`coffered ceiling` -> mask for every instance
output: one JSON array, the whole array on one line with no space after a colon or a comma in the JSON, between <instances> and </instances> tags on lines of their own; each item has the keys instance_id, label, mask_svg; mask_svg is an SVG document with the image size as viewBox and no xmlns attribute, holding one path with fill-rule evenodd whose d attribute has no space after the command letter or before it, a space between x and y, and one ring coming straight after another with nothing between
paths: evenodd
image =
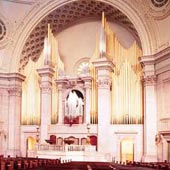
<instances>
[{"instance_id":1,"label":"coffered ceiling","mask_svg":"<svg viewBox=\"0 0 170 170\"><path fill-rule=\"evenodd\" d=\"M98 1L92 0L77 0L66 4L54 10L49 14L42 19L35 27L32 31L26 42L22 52L22 56L20 60L20 66L19 70L23 70L28 61L30 57L33 61L36 61L42 51L44 38L47 34L47 24L50 23L52 31L53 31L54 35L64 29L81 21L91 19L97 20L101 20L101 15L103 10L104 11L107 18L110 22L114 22L124 27L132 34L139 44L140 44L140 42L137 31L132 23L125 14L124 14L119 10L112 6L106 3Z\"/></svg>"}]
</instances>

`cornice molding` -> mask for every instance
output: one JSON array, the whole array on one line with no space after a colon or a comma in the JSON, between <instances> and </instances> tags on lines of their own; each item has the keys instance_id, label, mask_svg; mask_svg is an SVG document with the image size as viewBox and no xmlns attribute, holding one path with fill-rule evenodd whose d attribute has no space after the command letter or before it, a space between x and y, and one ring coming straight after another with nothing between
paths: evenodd
<instances>
[{"instance_id":1,"label":"cornice molding","mask_svg":"<svg viewBox=\"0 0 170 170\"><path fill-rule=\"evenodd\" d=\"M143 56L139 58L139 60L142 65L143 66L150 65L154 65L155 63L155 59L153 55L146 55L148 56Z\"/></svg>"},{"instance_id":2,"label":"cornice molding","mask_svg":"<svg viewBox=\"0 0 170 170\"><path fill-rule=\"evenodd\" d=\"M44 66L43 68L37 69L37 71L40 76L40 77L44 77L47 76L52 77L53 76L55 72L53 67L49 66Z\"/></svg>"},{"instance_id":3,"label":"cornice molding","mask_svg":"<svg viewBox=\"0 0 170 170\"><path fill-rule=\"evenodd\" d=\"M108 58L102 57L100 58L99 58L96 60L92 62L94 66L97 70L110 70L108 71L113 72L115 66L113 62L112 61L107 59Z\"/></svg>"},{"instance_id":4,"label":"cornice molding","mask_svg":"<svg viewBox=\"0 0 170 170\"><path fill-rule=\"evenodd\" d=\"M74 77L66 76L58 77L55 81L56 85L60 88L66 87L68 88L77 87L78 84L83 86L85 87L89 87L91 86L92 78L90 75L85 75L81 76L74 76L76 77L72 76Z\"/></svg>"},{"instance_id":5,"label":"cornice molding","mask_svg":"<svg viewBox=\"0 0 170 170\"><path fill-rule=\"evenodd\" d=\"M155 54L155 64L159 63L169 58L170 58L170 46L162 50Z\"/></svg>"},{"instance_id":6,"label":"cornice molding","mask_svg":"<svg viewBox=\"0 0 170 170\"><path fill-rule=\"evenodd\" d=\"M139 58L140 62L145 65L154 65L159 63L169 58L170 58L170 46L158 52L153 55L149 55L143 56Z\"/></svg>"},{"instance_id":7,"label":"cornice molding","mask_svg":"<svg viewBox=\"0 0 170 170\"><path fill-rule=\"evenodd\" d=\"M19 73L0 73L0 88L3 89L8 89L6 90L18 88L20 89L22 87L22 83L25 79L25 76Z\"/></svg>"},{"instance_id":8,"label":"cornice molding","mask_svg":"<svg viewBox=\"0 0 170 170\"><path fill-rule=\"evenodd\" d=\"M16 80L21 81L21 82L25 80L25 76L19 73L0 73L0 80L9 80L7 81Z\"/></svg>"}]
</instances>

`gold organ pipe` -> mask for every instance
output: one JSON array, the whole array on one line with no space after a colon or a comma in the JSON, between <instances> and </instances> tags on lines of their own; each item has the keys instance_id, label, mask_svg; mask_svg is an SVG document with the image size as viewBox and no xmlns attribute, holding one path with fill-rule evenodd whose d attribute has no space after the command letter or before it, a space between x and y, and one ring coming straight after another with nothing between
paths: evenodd
<instances>
[{"instance_id":1,"label":"gold organ pipe","mask_svg":"<svg viewBox=\"0 0 170 170\"><path fill-rule=\"evenodd\" d=\"M114 73L112 76L112 88L111 103L112 101L111 110L111 114L110 119L111 119L110 123L123 123L121 122L130 123L135 123L135 121L140 124L141 112L142 108L141 103L142 102L141 97L142 93L141 92L141 86L140 82L141 68L138 61L138 58L141 53L140 49L137 45L136 41L133 43L129 49L125 49L120 43L116 36L115 35L111 30L103 12L102 15L102 27L105 29L106 33L106 54L107 58L113 61L117 65L114 69ZM94 81L92 84L92 108L92 121L95 122L97 121L97 102L96 98L97 94L96 84L95 83L96 79L95 70L93 70L93 73ZM96 56L100 56L97 54L96 52ZM140 105L137 108L136 105ZM125 116L128 115L128 117Z\"/></svg>"},{"instance_id":2,"label":"gold organ pipe","mask_svg":"<svg viewBox=\"0 0 170 170\"><path fill-rule=\"evenodd\" d=\"M105 26L105 14L106 13L102 12L102 23L103 29Z\"/></svg>"}]
</instances>

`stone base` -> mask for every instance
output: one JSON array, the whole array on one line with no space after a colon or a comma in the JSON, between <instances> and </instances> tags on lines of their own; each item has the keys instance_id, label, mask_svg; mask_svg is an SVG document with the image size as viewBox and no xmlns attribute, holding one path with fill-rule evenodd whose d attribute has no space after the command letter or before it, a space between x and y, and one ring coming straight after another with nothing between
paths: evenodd
<instances>
[{"instance_id":1,"label":"stone base","mask_svg":"<svg viewBox=\"0 0 170 170\"><path fill-rule=\"evenodd\" d=\"M144 155L142 158L142 162L157 162L158 160L156 155Z\"/></svg>"},{"instance_id":2,"label":"stone base","mask_svg":"<svg viewBox=\"0 0 170 170\"><path fill-rule=\"evenodd\" d=\"M56 159L57 158L61 160L61 161L70 160L75 161L79 161L96 162L109 162L112 160L108 159L108 155L106 154L96 152L90 151L92 152L80 151L71 151L67 152L51 151L46 150L48 151L37 151L37 154L36 152L35 157L42 158Z\"/></svg>"}]
</instances>

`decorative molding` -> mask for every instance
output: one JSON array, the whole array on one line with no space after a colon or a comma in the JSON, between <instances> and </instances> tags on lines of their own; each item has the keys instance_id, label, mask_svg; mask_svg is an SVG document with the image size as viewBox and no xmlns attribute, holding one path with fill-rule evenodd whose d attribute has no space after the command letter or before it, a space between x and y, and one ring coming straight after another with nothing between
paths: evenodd
<instances>
[{"instance_id":1,"label":"decorative molding","mask_svg":"<svg viewBox=\"0 0 170 170\"><path fill-rule=\"evenodd\" d=\"M0 19L0 31L1 29L0 34L0 43L2 41L6 34L6 27L3 21Z\"/></svg>"},{"instance_id":2,"label":"decorative molding","mask_svg":"<svg viewBox=\"0 0 170 170\"><path fill-rule=\"evenodd\" d=\"M142 65L144 67L148 65L153 65L155 68L154 72L156 72L156 75L163 73L161 72L165 72L169 70L170 70L170 65L168 60L170 59L170 46L166 48L153 55L151 55L143 56L139 58L140 62ZM167 62L165 62L163 61L166 61L167 59ZM164 62L164 64L162 64L163 62Z\"/></svg>"},{"instance_id":3,"label":"decorative molding","mask_svg":"<svg viewBox=\"0 0 170 170\"><path fill-rule=\"evenodd\" d=\"M144 86L152 86L156 85L157 80L157 76L155 75L150 75L142 77L142 80L144 84Z\"/></svg>"},{"instance_id":4,"label":"decorative molding","mask_svg":"<svg viewBox=\"0 0 170 170\"><path fill-rule=\"evenodd\" d=\"M170 81L170 76L169 78L163 79L163 83L168 83L169 85Z\"/></svg>"},{"instance_id":5,"label":"decorative molding","mask_svg":"<svg viewBox=\"0 0 170 170\"><path fill-rule=\"evenodd\" d=\"M154 55L155 60L155 64L157 64L169 58L170 58L170 46L160 51Z\"/></svg>"},{"instance_id":6,"label":"decorative molding","mask_svg":"<svg viewBox=\"0 0 170 170\"><path fill-rule=\"evenodd\" d=\"M55 81L59 88L61 87L68 88L77 88L78 85L83 87L84 85L84 87L92 82L92 80L91 76L87 75L82 75L84 76L73 76L75 77L69 76L65 76L57 78Z\"/></svg>"},{"instance_id":7,"label":"decorative molding","mask_svg":"<svg viewBox=\"0 0 170 170\"><path fill-rule=\"evenodd\" d=\"M5 17L0 13L0 31L1 29L0 36L0 49L6 48L5 47L6 45L11 42L12 44L13 40L11 38L11 31L12 25L9 21L9 19Z\"/></svg>"},{"instance_id":8,"label":"decorative molding","mask_svg":"<svg viewBox=\"0 0 170 170\"><path fill-rule=\"evenodd\" d=\"M51 79L54 74L54 72L55 72L53 67L49 66L46 66L40 69L37 69L37 71L40 76L40 77L49 76Z\"/></svg>"},{"instance_id":9,"label":"decorative molding","mask_svg":"<svg viewBox=\"0 0 170 170\"><path fill-rule=\"evenodd\" d=\"M77 73L80 74L88 74L89 72L89 64L90 58L83 58L79 60L75 63L74 68L74 73L77 74Z\"/></svg>"},{"instance_id":10,"label":"decorative molding","mask_svg":"<svg viewBox=\"0 0 170 170\"><path fill-rule=\"evenodd\" d=\"M18 87L20 88L22 84L22 83L25 79L25 76L19 73L0 73L0 87L4 89L9 89L14 87Z\"/></svg>"},{"instance_id":11,"label":"decorative molding","mask_svg":"<svg viewBox=\"0 0 170 170\"><path fill-rule=\"evenodd\" d=\"M22 93L22 87L18 88L20 87L13 87L8 89L9 96L16 96L21 97Z\"/></svg>"},{"instance_id":12,"label":"decorative molding","mask_svg":"<svg viewBox=\"0 0 170 170\"><path fill-rule=\"evenodd\" d=\"M166 72L170 70L170 45L169 47L164 49L165 50L162 50L159 52L155 54L155 69L156 75L158 75L162 73Z\"/></svg>"},{"instance_id":13,"label":"decorative molding","mask_svg":"<svg viewBox=\"0 0 170 170\"><path fill-rule=\"evenodd\" d=\"M92 62L94 66L97 70L110 70L108 71L113 72L115 66L114 63L106 58L100 58Z\"/></svg>"},{"instance_id":14,"label":"decorative molding","mask_svg":"<svg viewBox=\"0 0 170 170\"><path fill-rule=\"evenodd\" d=\"M89 89L93 88L92 87L92 82L90 81L84 83L84 88Z\"/></svg>"},{"instance_id":15,"label":"decorative molding","mask_svg":"<svg viewBox=\"0 0 170 170\"><path fill-rule=\"evenodd\" d=\"M52 83L48 82L43 82L41 83L40 84L41 93L43 94L47 94L45 93L50 94L52 90Z\"/></svg>"},{"instance_id":16,"label":"decorative molding","mask_svg":"<svg viewBox=\"0 0 170 170\"><path fill-rule=\"evenodd\" d=\"M17 3L22 4L31 5L35 3L37 1L33 0L2 0L5 1L13 3Z\"/></svg>"},{"instance_id":17,"label":"decorative molding","mask_svg":"<svg viewBox=\"0 0 170 170\"><path fill-rule=\"evenodd\" d=\"M154 65L155 64L155 60L154 55L146 55L148 56L143 56L139 58L139 60L142 65L143 66L150 65Z\"/></svg>"},{"instance_id":18,"label":"decorative molding","mask_svg":"<svg viewBox=\"0 0 170 170\"><path fill-rule=\"evenodd\" d=\"M111 79L99 79L97 82L98 88L105 88L110 89L111 87Z\"/></svg>"},{"instance_id":19,"label":"decorative molding","mask_svg":"<svg viewBox=\"0 0 170 170\"><path fill-rule=\"evenodd\" d=\"M158 0L151 0L152 3L155 7L160 8L164 6L168 3L170 3L168 1L170 0L160 0L162 1Z\"/></svg>"},{"instance_id":20,"label":"decorative molding","mask_svg":"<svg viewBox=\"0 0 170 170\"><path fill-rule=\"evenodd\" d=\"M158 0L151 0L149 1L149 5L150 7L149 12L152 17L154 17L154 19L159 20L164 19L169 16L170 12L170 0L160 0L162 1Z\"/></svg>"}]
</instances>

